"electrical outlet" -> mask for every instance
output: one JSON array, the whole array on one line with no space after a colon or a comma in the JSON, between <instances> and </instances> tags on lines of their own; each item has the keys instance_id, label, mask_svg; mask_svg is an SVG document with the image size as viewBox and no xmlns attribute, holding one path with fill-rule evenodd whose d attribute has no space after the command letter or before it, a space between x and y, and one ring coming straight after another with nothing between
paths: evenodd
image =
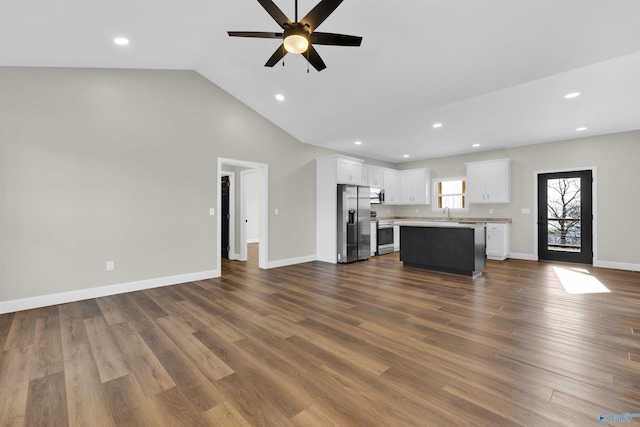
<instances>
[{"instance_id":1,"label":"electrical outlet","mask_svg":"<svg viewBox=\"0 0 640 427\"><path fill-rule=\"evenodd\" d=\"M106 271L113 271L115 268L115 262L113 261L107 261L106 264Z\"/></svg>"},{"instance_id":2,"label":"electrical outlet","mask_svg":"<svg viewBox=\"0 0 640 427\"><path fill-rule=\"evenodd\" d=\"M276 208L274 210L274 215L279 215L279 210L280 209Z\"/></svg>"}]
</instances>

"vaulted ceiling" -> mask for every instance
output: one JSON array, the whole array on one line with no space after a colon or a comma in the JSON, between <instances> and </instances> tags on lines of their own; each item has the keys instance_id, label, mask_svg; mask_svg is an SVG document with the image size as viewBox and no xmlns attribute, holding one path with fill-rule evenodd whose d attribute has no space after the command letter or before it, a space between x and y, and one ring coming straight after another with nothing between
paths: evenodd
<instances>
[{"instance_id":1,"label":"vaulted ceiling","mask_svg":"<svg viewBox=\"0 0 640 427\"><path fill-rule=\"evenodd\" d=\"M363 36L362 47L315 46L329 68L307 73L307 63L301 55L286 55L285 66L263 67L280 42L276 40L227 37L227 30L278 31L279 27L256 0L0 0L0 66L92 67L158 69L193 69L215 83L302 142L396 163L411 160L640 129L640 0L345 0L317 30ZM294 0L274 1L292 19L294 15ZM299 0L300 18L316 4L318 0ZM119 46L112 42L118 35L130 39L129 45ZM568 100L563 96L576 91L582 95ZM284 94L285 101L275 100L275 94Z\"/></svg>"}]
</instances>

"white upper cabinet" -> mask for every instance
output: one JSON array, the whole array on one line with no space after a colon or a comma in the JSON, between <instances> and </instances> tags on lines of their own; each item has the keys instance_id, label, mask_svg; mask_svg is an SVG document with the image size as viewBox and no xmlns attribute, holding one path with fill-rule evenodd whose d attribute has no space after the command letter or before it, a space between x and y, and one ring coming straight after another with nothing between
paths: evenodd
<instances>
[{"instance_id":1,"label":"white upper cabinet","mask_svg":"<svg viewBox=\"0 0 640 427\"><path fill-rule=\"evenodd\" d=\"M400 204L407 205L415 205L413 204L425 205L430 204L429 191L430 171L426 168L422 168L418 169L406 170L400 172Z\"/></svg>"},{"instance_id":2,"label":"white upper cabinet","mask_svg":"<svg viewBox=\"0 0 640 427\"><path fill-rule=\"evenodd\" d=\"M372 166L367 166L367 185L373 188L384 189L384 172L383 168Z\"/></svg>"},{"instance_id":3,"label":"white upper cabinet","mask_svg":"<svg viewBox=\"0 0 640 427\"><path fill-rule=\"evenodd\" d=\"M384 187L385 193L385 204L400 204L400 175L398 171L390 169L384 169L383 172Z\"/></svg>"},{"instance_id":4,"label":"white upper cabinet","mask_svg":"<svg viewBox=\"0 0 640 427\"><path fill-rule=\"evenodd\" d=\"M469 203L510 203L510 159L500 159L498 160L484 161L480 162L466 163L467 175L467 199Z\"/></svg>"},{"instance_id":5,"label":"white upper cabinet","mask_svg":"<svg viewBox=\"0 0 640 427\"><path fill-rule=\"evenodd\" d=\"M362 181L363 177L363 170L362 160L346 157L338 157L336 159L336 179L337 183L360 185L364 183Z\"/></svg>"}]
</instances>

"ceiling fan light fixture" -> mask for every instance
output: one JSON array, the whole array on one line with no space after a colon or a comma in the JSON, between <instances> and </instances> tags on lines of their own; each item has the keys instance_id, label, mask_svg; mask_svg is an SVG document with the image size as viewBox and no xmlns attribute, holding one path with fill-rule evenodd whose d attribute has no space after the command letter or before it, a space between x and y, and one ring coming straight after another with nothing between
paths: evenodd
<instances>
[{"instance_id":1,"label":"ceiling fan light fixture","mask_svg":"<svg viewBox=\"0 0 640 427\"><path fill-rule=\"evenodd\" d=\"M290 34L285 37L283 43L286 50L290 53L295 53L297 54L305 52L309 47L310 42L308 36L300 33L293 33L295 34Z\"/></svg>"}]
</instances>

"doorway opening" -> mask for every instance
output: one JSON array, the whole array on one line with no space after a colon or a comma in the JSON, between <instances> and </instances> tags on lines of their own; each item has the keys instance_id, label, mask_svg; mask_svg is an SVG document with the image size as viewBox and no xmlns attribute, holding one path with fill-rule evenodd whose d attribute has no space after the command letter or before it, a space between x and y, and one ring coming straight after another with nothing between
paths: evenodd
<instances>
[{"instance_id":1,"label":"doorway opening","mask_svg":"<svg viewBox=\"0 0 640 427\"><path fill-rule=\"evenodd\" d=\"M231 249L230 244L230 220L231 216L230 209L230 199L231 193L230 189L231 183L229 175L223 175L221 178L221 186L220 190L221 198L221 207L220 211L221 223L221 242L220 249L222 258L229 259L229 254Z\"/></svg>"},{"instance_id":2,"label":"doorway opening","mask_svg":"<svg viewBox=\"0 0 640 427\"><path fill-rule=\"evenodd\" d=\"M593 264L593 177L592 170L579 170L538 174L538 258L542 260L548 260L589 264Z\"/></svg>"},{"instance_id":3,"label":"doorway opening","mask_svg":"<svg viewBox=\"0 0 640 427\"><path fill-rule=\"evenodd\" d=\"M232 159L218 158L218 178L217 186L219 190L217 200L217 211L219 212L217 224L217 264L222 274L221 262L225 252L224 248L225 230L227 217L229 222L228 249L228 259L247 261L248 257L247 244L247 232L248 214L254 209L258 211L252 215L251 220L258 222L257 228L257 243L253 243L253 255L257 251L257 263L259 268L263 269L267 268L268 260L268 165L264 164ZM224 187L225 176L229 177L229 210L224 209L225 198ZM240 182L238 187L236 179L239 174ZM256 242L255 236L252 241ZM251 191L246 190L253 187ZM257 208L251 207L257 205Z\"/></svg>"}]
</instances>

